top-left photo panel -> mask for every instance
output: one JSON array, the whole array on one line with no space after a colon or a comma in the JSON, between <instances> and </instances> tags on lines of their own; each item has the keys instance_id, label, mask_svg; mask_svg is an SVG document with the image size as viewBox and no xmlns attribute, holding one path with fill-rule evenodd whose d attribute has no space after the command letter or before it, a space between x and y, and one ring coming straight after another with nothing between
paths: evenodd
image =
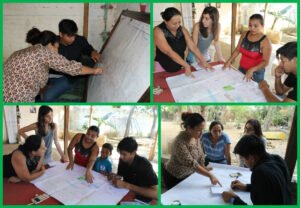
<instances>
[{"instance_id":1,"label":"top-left photo panel","mask_svg":"<svg viewBox=\"0 0 300 208\"><path fill-rule=\"evenodd\" d=\"M2 74L3 80L3 98L4 102L86 102L109 103L123 103L150 102L150 4L144 3L40 3L5 3L3 7L3 70Z\"/></svg>"}]
</instances>

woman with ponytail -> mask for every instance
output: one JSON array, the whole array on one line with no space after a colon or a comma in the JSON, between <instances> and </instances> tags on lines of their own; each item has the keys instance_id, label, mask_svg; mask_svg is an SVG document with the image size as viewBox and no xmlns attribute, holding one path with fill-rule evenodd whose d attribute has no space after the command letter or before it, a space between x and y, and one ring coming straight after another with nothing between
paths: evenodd
<instances>
[{"instance_id":1,"label":"woman with ponytail","mask_svg":"<svg viewBox=\"0 0 300 208\"><path fill-rule=\"evenodd\" d=\"M182 127L185 129L179 133L175 139L172 145L171 153L171 157L169 161L163 166L162 171L165 183L168 189L173 187L180 182L195 172L200 174L209 178L212 184L219 184L221 185L217 178L213 174L209 172L210 168L204 166L205 156L199 139L205 126L205 120L200 114L196 113L182 113Z\"/></svg>"},{"instance_id":2,"label":"woman with ponytail","mask_svg":"<svg viewBox=\"0 0 300 208\"><path fill-rule=\"evenodd\" d=\"M58 38L52 31L40 31L36 28L33 28L27 33L26 42L32 44L32 46L15 52L8 58L4 64L4 69L3 98L5 102L34 102L37 95L39 94L40 90L46 86L48 79L48 74L50 67L58 71L66 73L72 76L92 74L97 75L103 72L103 68L97 68L95 69L83 66L81 63L74 61L70 61L58 53L58 49L59 45Z\"/></svg>"},{"instance_id":3,"label":"woman with ponytail","mask_svg":"<svg viewBox=\"0 0 300 208\"><path fill-rule=\"evenodd\" d=\"M54 142L59 153L61 157L61 161L63 162L67 162L67 160L63 152L58 140L57 130L57 126L53 121L53 109L48 106L42 106L39 108L38 115L38 121L22 128L19 130L18 134L24 138L27 139L28 137L29 136L25 133L31 131L35 131L35 134L41 136L43 139L47 148L47 150L45 153L43 164L47 164L52 161L52 144L54 140Z\"/></svg>"},{"instance_id":4,"label":"woman with ponytail","mask_svg":"<svg viewBox=\"0 0 300 208\"><path fill-rule=\"evenodd\" d=\"M45 170L43 163L44 154L46 150L45 143L41 137L37 135L30 135L26 140L24 144L19 146L18 149L14 150L11 154L3 156L3 177L9 177L9 181L14 183L22 181L29 182L39 177L44 174Z\"/></svg>"}]
</instances>

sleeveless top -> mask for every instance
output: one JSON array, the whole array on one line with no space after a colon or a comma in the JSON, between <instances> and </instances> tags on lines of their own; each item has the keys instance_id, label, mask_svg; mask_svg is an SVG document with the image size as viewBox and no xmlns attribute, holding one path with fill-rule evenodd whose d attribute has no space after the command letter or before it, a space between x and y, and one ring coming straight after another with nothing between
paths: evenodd
<instances>
[{"instance_id":1,"label":"sleeveless top","mask_svg":"<svg viewBox=\"0 0 300 208\"><path fill-rule=\"evenodd\" d=\"M86 167L87 163L88 165L89 160L92 150L92 149L96 144L96 142L95 142L88 148L84 148L83 143L84 134L82 134L80 141L80 142L75 145L75 157L74 162L79 165Z\"/></svg>"},{"instance_id":2,"label":"sleeveless top","mask_svg":"<svg viewBox=\"0 0 300 208\"><path fill-rule=\"evenodd\" d=\"M240 48L241 49L239 49L242 55L240 62L240 67L246 70L247 70L252 67L257 65L261 62L263 58L261 49L260 45L266 36L267 35L263 35L263 37L259 40L255 42L252 42L248 40L248 36L250 32L249 30L246 34L246 35L242 41Z\"/></svg>"},{"instance_id":3,"label":"sleeveless top","mask_svg":"<svg viewBox=\"0 0 300 208\"><path fill-rule=\"evenodd\" d=\"M45 136L42 136L43 140L44 138L45 145L47 149L44 156L44 160L43 163L46 164L47 164L52 161L52 145L54 137L54 128L52 129L50 128L48 132ZM39 135L38 132L37 134Z\"/></svg>"},{"instance_id":4,"label":"sleeveless top","mask_svg":"<svg viewBox=\"0 0 300 208\"><path fill-rule=\"evenodd\" d=\"M199 49L203 56L204 56L205 60L210 60L211 58L208 52L208 49L212 42L214 38L212 33L209 33L207 37L204 37L199 30L198 40L198 44L197 45Z\"/></svg>"},{"instance_id":5,"label":"sleeveless top","mask_svg":"<svg viewBox=\"0 0 300 208\"><path fill-rule=\"evenodd\" d=\"M184 53L187 47L185 39L181 25L177 30L176 35L175 37L167 28L164 22L157 26L162 30L162 31L169 45L172 49L174 51L183 59L184 59ZM181 65L175 62L167 55L160 51L158 47L156 47L156 54L155 61L159 62L162 67L168 72L175 72L179 71L182 67Z\"/></svg>"},{"instance_id":6,"label":"sleeveless top","mask_svg":"<svg viewBox=\"0 0 300 208\"><path fill-rule=\"evenodd\" d=\"M37 166L40 159L40 157L36 157L30 158L31 157L27 154L25 152L22 145L21 145L17 148L19 149L14 150L11 154L3 156L3 177L8 177L17 176L17 175L15 171L12 164L12 156L14 152L18 150L21 151L26 158L26 165L30 173L35 170Z\"/></svg>"}]
</instances>

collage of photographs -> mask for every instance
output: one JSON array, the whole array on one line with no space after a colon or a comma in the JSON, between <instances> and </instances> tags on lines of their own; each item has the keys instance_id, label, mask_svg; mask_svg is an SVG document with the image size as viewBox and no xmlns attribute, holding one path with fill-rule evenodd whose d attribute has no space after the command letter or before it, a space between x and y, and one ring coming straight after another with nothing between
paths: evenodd
<instances>
[{"instance_id":1,"label":"collage of photographs","mask_svg":"<svg viewBox=\"0 0 300 208\"><path fill-rule=\"evenodd\" d=\"M107 205L140 206L149 205L160 207L171 205L197 205L206 207L220 205L297 205L298 194L297 155L297 108L299 104L297 97L297 27L299 3L295 0L289 1L242 1L236 0L214 3L209 2L151 1L138 2L133 1L81 2L16 2L2 1L2 96L1 101L2 115L2 189L0 198L3 206L20 205L82 205L103 206Z\"/></svg>"}]
</instances>

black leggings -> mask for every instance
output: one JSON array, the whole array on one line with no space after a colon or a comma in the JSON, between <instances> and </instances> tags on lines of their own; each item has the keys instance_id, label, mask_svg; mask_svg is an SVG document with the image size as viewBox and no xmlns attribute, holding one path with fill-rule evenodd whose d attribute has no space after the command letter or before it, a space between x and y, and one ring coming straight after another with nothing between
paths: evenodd
<instances>
[{"instance_id":1,"label":"black leggings","mask_svg":"<svg viewBox=\"0 0 300 208\"><path fill-rule=\"evenodd\" d=\"M163 163L162 165L162 173L165 185L167 189L171 189L172 188L185 179L186 177L182 179L179 179L175 177L167 171Z\"/></svg>"}]
</instances>

